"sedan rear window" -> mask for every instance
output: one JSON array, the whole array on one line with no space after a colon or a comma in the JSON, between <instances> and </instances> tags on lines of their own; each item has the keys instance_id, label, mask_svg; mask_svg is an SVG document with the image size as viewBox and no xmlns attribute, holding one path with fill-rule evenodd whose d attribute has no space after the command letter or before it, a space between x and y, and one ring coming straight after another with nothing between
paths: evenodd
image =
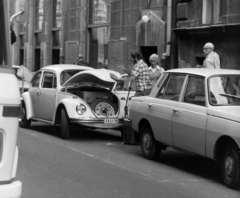
<instances>
[{"instance_id":1,"label":"sedan rear window","mask_svg":"<svg viewBox=\"0 0 240 198\"><path fill-rule=\"evenodd\" d=\"M209 103L212 105L240 105L240 75L221 75L223 76L219 76L211 77L208 82L209 92Z\"/></svg>"}]
</instances>

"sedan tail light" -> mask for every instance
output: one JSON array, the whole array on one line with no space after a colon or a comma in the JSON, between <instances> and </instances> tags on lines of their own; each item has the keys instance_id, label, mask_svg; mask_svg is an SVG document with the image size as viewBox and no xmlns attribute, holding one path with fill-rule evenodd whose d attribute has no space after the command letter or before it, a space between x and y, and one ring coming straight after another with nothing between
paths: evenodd
<instances>
[{"instance_id":1,"label":"sedan tail light","mask_svg":"<svg viewBox=\"0 0 240 198\"><path fill-rule=\"evenodd\" d=\"M21 115L21 106L4 106L3 109L3 117L20 117Z\"/></svg>"}]
</instances>

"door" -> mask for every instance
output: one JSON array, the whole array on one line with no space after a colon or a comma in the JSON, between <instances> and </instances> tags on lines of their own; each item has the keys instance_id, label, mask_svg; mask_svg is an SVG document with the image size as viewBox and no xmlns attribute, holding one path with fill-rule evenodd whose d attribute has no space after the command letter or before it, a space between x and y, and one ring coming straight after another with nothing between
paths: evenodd
<instances>
[{"instance_id":1,"label":"door","mask_svg":"<svg viewBox=\"0 0 240 198\"><path fill-rule=\"evenodd\" d=\"M156 96L156 98L149 97L145 102L146 105L147 103L147 110L149 119L154 132L154 136L157 140L166 144L172 145L173 144L172 133L172 127L173 109L177 106L179 102L178 101L186 75L184 74L179 75L173 74L171 74L165 81Z\"/></svg>"},{"instance_id":2,"label":"door","mask_svg":"<svg viewBox=\"0 0 240 198\"><path fill-rule=\"evenodd\" d=\"M55 112L56 100L56 96L57 92L56 88L57 86L56 81L56 77L55 73L47 71L46 70L43 74L41 87L41 91L39 97L39 110L40 111L36 112L36 117L42 119L50 121L52 120L54 112Z\"/></svg>"},{"instance_id":3,"label":"door","mask_svg":"<svg viewBox=\"0 0 240 198\"><path fill-rule=\"evenodd\" d=\"M41 76L42 72L40 71L38 72L34 75L32 80L31 83L32 85L30 89L29 88L29 92L31 97L32 102L32 106L33 116L35 117L37 116L37 112L41 111L40 110L40 106L39 105L40 99L39 101L41 91L40 90L40 84Z\"/></svg>"},{"instance_id":4,"label":"door","mask_svg":"<svg viewBox=\"0 0 240 198\"><path fill-rule=\"evenodd\" d=\"M205 89L204 78L196 76L189 76L187 86L182 99L173 110L173 140L174 146L187 151L204 156L205 154L205 140L206 132L205 132L207 120L206 107L205 100L206 102L205 93Z\"/></svg>"}]
</instances>

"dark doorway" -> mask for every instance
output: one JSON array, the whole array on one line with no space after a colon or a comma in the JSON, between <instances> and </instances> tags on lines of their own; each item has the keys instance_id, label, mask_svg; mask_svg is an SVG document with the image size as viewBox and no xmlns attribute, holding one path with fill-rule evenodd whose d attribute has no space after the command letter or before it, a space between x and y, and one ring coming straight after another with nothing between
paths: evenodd
<instances>
[{"instance_id":1,"label":"dark doorway","mask_svg":"<svg viewBox=\"0 0 240 198\"><path fill-rule=\"evenodd\" d=\"M196 60L198 65L203 65L203 63L205 59L205 57L201 57L197 56L199 57L196 56Z\"/></svg>"},{"instance_id":2,"label":"dark doorway","mask_svg":"<svg viewBox=\"0 0 240 198\"><path fill-rule=\"evenodd\" d=\"M52 64L59 64L60 63L59 59L60 61L60 56L59 58L60 54L60 50L58 49L53 49L52 54Z\"/></svg>"},{"instance_id":3,"label":"dark doorway","mask_svg":"<svg viewBox=\"0 0 240 198\"><path fill-rule=\"evenodd\" d=\"M152 54L156 53L154 54L158 54L157 51L157 46L141 46L140 49L141 53L143 57L143 59L150 67L151 63L149 62L149 58Z\"/></svg>"},{"instance_id":4,"label":"dark doorway","mask_svg":"<svg viewBox=\"0 0 240 198\"><path fill-rule=\"evenodd\" d=\"M19 56L20 60L19 63L20 67L22 65L24 65L24 49L20 49L20 58Z\"/></svg>"},{"instance_id":5,"label":"dark doorway","mask_svg":"<svg viewBox=\"0 0 240 198\"><path fill-rule=\"evenodd\" d=\"M40 49L35 49L35 67L34 71L38 71L40 68L40 57L41 59L40 53Z\"/></svg>"}]
</instances>

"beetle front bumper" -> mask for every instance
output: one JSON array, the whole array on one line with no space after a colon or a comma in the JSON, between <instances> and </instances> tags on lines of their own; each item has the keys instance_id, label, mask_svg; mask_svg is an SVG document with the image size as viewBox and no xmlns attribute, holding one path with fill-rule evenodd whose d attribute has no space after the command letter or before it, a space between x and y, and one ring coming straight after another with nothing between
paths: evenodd
<instances>
[{"instance_id":1,"label":"beetle front bumper","mask_svg":"<svg viewBox=\"0 0 240 198\"><path fill-rule=\"evenodd\" d=\"M88 118L74 119L70 119L70 123L77 124L88 127L98 128L105 129L113 129L123 127L124 123L123 124L123 119L116 118L112 118L108 117L110 118Z\"/></svg>"}]
</instances>

